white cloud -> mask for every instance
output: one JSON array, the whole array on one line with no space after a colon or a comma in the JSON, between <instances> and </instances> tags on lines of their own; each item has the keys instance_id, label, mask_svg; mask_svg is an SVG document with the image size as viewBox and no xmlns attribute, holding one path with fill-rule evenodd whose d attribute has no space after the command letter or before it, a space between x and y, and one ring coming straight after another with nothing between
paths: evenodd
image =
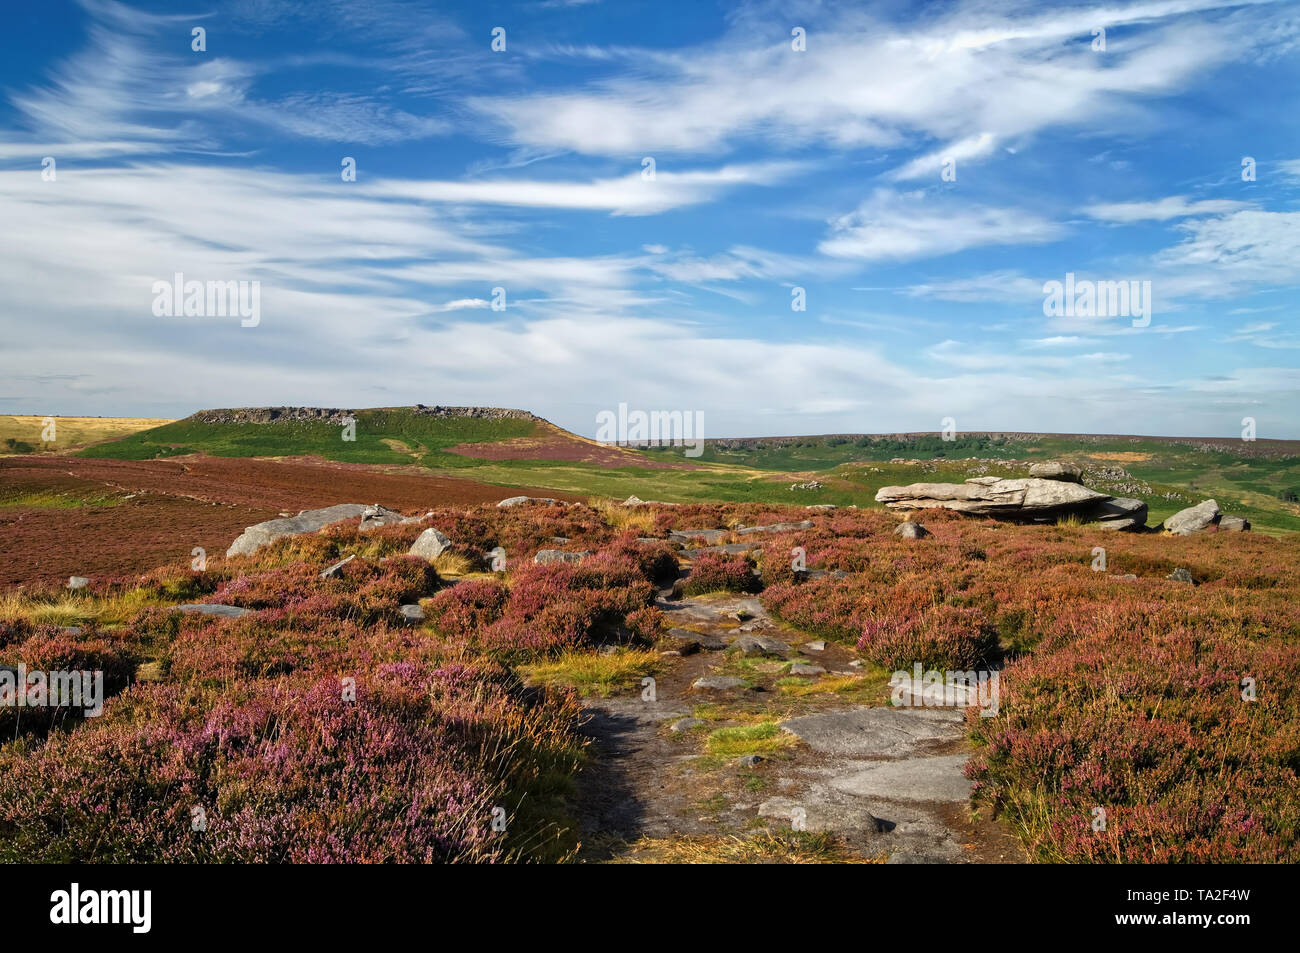
<instances>
[{"instance_id":1,"label":"white cloud","mask_svg":"<svg viewBox=\"0 0 1300 953\"><path fill-rule=\"evenodd\" d=\"M1096 204L1083 208L1084 214L1100 220L1127 224L1142 221L1160 221L1197 216L1225 214L1247 208L1247 203L1229 200L1213 200L1189 201L1186 196L1175 196L1162 199L1143 202L1111 203Z\"/></svg>"},{"instance_id":2,"label":"white cloud","mask_svg":"<svg viewBox=\"0 0 1300 953\"><path fill-rule=\"evenodd\" d=\"M380 197L467 204L476 203L541 208L560 208L607 211L621 215L646 215L710 201L729 188L746 185L772 185L796 173L802 166L787 161L726 166L709 170L658 170L653 179L644 178L639 171L620 177L578 182L506 179L478 181L400 180L386 179L361 187L366 194Z\"/></svg>"},{"instance_id":3,"label":"white cloud","mask_svg":"<svg viewBox=\"0 0 1300 953\"><path fill-rule=\"evenodd\" d=\"M1061 226L1025 210L982 206L941 197L927 197L918 193L899 195L880 190L853 212L832 221L830 235L819 244L819 252L834 257L869 261L914 259L948 254L966 249L997 245L1038 244L1057 240L1066 233Z\"/></svg>"}]
</instances>

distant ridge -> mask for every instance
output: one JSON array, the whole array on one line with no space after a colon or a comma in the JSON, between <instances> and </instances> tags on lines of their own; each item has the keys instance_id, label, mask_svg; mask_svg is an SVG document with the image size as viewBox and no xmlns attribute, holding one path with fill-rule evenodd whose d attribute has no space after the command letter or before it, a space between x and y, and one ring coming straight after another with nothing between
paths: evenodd
<instances>
[{"instance_id":1,"label":"distant ridge","mask_svg":"<svg viewBox=\"0 0 1300 953\"><path fill-rule=\"evenodd\" d=\"M187 418L191 421L210 424L263 424L313 422L326 422L341 425L358 413L359 409L281 406L253 408L225 408L201 410ZM468 418L490 420L522 420L538 422L544 420L526 411L508 408L426 405L419 404L405 407L364 408L368 411L406 411L418 415L441 418Z\"/></svg>"}]
</instances>

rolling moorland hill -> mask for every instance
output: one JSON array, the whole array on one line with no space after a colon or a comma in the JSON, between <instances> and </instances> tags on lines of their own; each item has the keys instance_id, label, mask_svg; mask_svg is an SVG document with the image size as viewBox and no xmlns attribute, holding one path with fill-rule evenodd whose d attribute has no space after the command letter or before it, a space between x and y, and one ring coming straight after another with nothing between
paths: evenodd
<instances>
[{"instance_id":1,"label":"rolling moorland hill","mask_svg":"<svg viewBox=\"0 0 1300 953\"><path fill-rule=\"evenodd\" d=\"M701 457L688 458L681 447L637 448L611 447L571 433L525 411L487 408L416 407L348 411L307 408L213 410L81 449L79 457L150 461L199 453L222 457L312 457L330 461L388 467L412 466L441 475L506 487L542 487L569 494L689 502L712 501L872 505L880 487L915 482L959 482L975 476L1021 476L1032 462L1055 459L1079 465L1085 484L1099 491L1147 501L1152 526L1179 510L1211 497L1264 533L1300 530L1300 441L1068 434L966 433L947 441L935 433L708 439ZM355 420L354 440L342 439L347 419Z\"/></svg>"}]
</instances>

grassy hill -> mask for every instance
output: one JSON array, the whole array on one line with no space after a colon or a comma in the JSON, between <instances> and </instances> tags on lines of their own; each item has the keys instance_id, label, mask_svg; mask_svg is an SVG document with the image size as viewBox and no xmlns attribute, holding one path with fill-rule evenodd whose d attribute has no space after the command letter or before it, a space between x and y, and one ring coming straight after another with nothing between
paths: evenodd
<instances>
[{"instance_id":1,"label":"grassy hill","mask_svg":"<svg viewBox=\"0 0 1300 953\"><path fill-rule=\"evenodd\" d=\"M965 434L946 442L938 434L844 435L710 440L699 458L686 458L682 448L606 449L524 412L459 409L408 407L342 411L295 409L271 420L255 411L207 411L80 451L83 456L138 460L198 453L231 457L276 457L313 455L336 461L377 465L415 465L502 486L529 486L618 498L630 496L674 502L714 501L873 506L879 487L914 482L960 482L974 475L1024 476L1028 465L1037 460L1067 460L1083 467L1087 485L1112 495L1140 497L1149 503L1151 525L1183 508L1213 496L1224 511L1245 517L1265 532L1300 531L1300 441L1252 441L1110 435L999 433ZM341 419L355 418L355 440L345 441ZM811 489L791 489L814 480L822 485Z\"/></svg>"},{"instance_id":2,"label":"grassy hill","mask_svg":"<svg viewBox=\"0 0 1300 953\"><path fill-rule=\"evenodd\" d=\"M120 437L171 422L165 418L89 417L44 417L28 415L0 415L0 455L28 453L46 451L62 451ZM55 441L44 441L47 420L53 421Z\"/></svg>"}]
</instances>

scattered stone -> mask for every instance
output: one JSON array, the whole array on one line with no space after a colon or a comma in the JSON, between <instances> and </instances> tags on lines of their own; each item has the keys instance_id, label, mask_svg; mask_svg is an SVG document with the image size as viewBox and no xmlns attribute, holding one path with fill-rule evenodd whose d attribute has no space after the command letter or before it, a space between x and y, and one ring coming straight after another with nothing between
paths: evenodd
<instances>
[{"instance_id":1,"label":"scattered stone","mask_svg":"<svg viewBox=\"0 0 1300 953\"><path fill-rule=\"evenodd\" d=\"M826 673L826 671L822 666L805 663L794 663L790 669L789 674L799 676L818 676Z\"/></svg>"},{"instance_id":2,"label":"scattered stone","mask_svg":"<svg viewBox=\"0 0 1300 953\"><path fill-rule=\"evenodd\" d=\"M1138 579L1138 576L1135 574L1125 574L1114 577L1120 580L1130 581L1134 581Z\"/></svg>"},{"instance_id":3,"label":"scattered stone","mask_svg":"<svg viewBox=\"0 0 1300 953\"><path fill-rule=\"evenodd\" d=\"M808 482L791 485L790 489L793 491L816 490L822 488L822 484L817 480L813 480Z\"/></svg>"},{"instance_id":4,"label":"scattered stone","mask_svg":"<svg viewBox=\"0 0 1300 953\"><path fill-rule=\"evenodd\" d=\"M894 535L909 539L920 539L930 535L930 532L921 524L909 520L901 523L894 529Z\"/></svg>"},{"instance_id":5,"label":"scattered stone","mask_svg":"<svg viewBox=\"0 0 1300 953\"><path fill-rule=\"evenodd\" d=\"M720 650L726 647L726 643L720 638L712 635L697 633L681 628L673 627L660 638L660 644L668 646L676 650L683 655L688 655L700 651L713 651Z\"/></svg>"},{"instance_id":6,"label":"scattered stone","mask_svg":"<svg viewBox=\"0 0 1300 953\"><path fill-rule=\"evenodd\" d=\"M553 549L544 549L537 552L534 557L533 562L539 564L562 563L576 563L588 556L592 555L591 551L570 552Z\"/></svg>"},{"instance_id":7,"label":"scattered stone","mask_svg":"<svg viewBox=\"0 0 1300 953\"><path fill-rule=\"evenodd\" d=\"M355 559L355 554L352 554L340 561L328 567L320 573L320 579L334 578L340 575L342 568Z\"/></svg>"},{"instance_id":8,"label":"scattered stone","mask_svg":"<svg viewBox=\"0 0 1300 953\"><path fill-rule=\"evenodd\" d=\"M644 505L644 501L634 495L630 495L623 503L624 506L637 506Z\"/></svg>"},{"instance_id":9,"label":"scattered stone","mask_svg":"<svg viewBox=\"0 0 1300 953\"><path fill-rule=\"evenodd\" d=\"M238 618L250 614L252 610L246 608L219 604L183 604L172 607L172 611L190 614L198 614L228 618Z\"/></svg>"},{"instance_id":10,"label":"scattered stone","mask_svg":"<svg viewBox=\"0 0 1300 953\"><path fill-rule=\"evenodd\" d=\"M408 553L430 561L434 560L451 546L451 540L438 529L430 527L422 532L415 540Z\"/></svg>"},{"instance_id":11,"label":"scattered stone","mask_svg":"<svg viewBox=\"0 0 1300 953\"><path fill-rule=\"evenodd\" d=\"M815 640L803 644L799 648L800 653L820 653L824 651L827 643L823 640Z\"/></svg>"},{"instance_id":12,"label":"scattered stone","mask_svg":"<svg viewBox=\"0 0 1300 953\"><path fill-rule=\"evenodd\" d=\"M688 558L693 559L704 553L713 553L729 555L740 555L761 548L761 543L736 543L712 546L684 549L682 554Z\"/></svg>"},{"instance_id":13,"label":"scattered stone","mask_svg":"<svg viewBox=\"0 0 1300 953\"><path fill-rule=\"evenodd\" d=\"M726 690L742 687L745 683L742 679L730 676L702 676L694 681L691 687L693 691Z\"/></svg>"},{"instance_id":14,"label":"scattered stone","mask_svg":"<svg viewBox=\"0 0 1300 953\"><path fill-rule=\"evenodd\" d=\"M556 504L558 501L552 498L535 498L527 496L517 496L502 500L497 503L497 507L510 507L527 503L532 502L548 505Z\"/></svg>"},{"instance_id":15,"label":"scattered stone","mask_svg":"<svg viewBox=\"0 0 1300 953\"><path fill-rule=\"evenodd\" d=\"M723 529L690 529L670 532L669 538L679 542L685 543L694 538L702 538L709 544L717 544L722 538L726 536L728 531Z\"/></svg>"},{"instance_id":16,"label":"scattered stone","mask_svg":"<svg viewBox=\"0 0 1300 953\"><path fill-rule=\"evenodd\" d=\"M1169 580L1195 585L1196 583L1190 572L1184 568L1180 567L1173 570L1166 578Z\"/></svg>"},{"instance_id":17,"label":"scattered stone","mask_svg":"<svg viewBox=\"0 0 1300 953\"><path fill-rule=\"evenodd\" d=\"M1031 464L1029 471L1029 477L1078 483L1082 482L1083 470L1078 466L1070 463L1052 462Z\"/></svg>"},{"instance_id":18,"label":"scattered stone","mask_svg":"<svg viewBox=\"0 0 1300 953\"><path fill-rule=\"evenodd\" d=\"M1219 520L1221 515L1217 502L1211 499L1194 506L1180 511L1164 521L1164 528L1167 532L1178 535L1188 535L1203 531Z\"/></svg>"},{"instance_id":19,"label":"scattered stone","mask_svg":"<svg viewBox=\"0 0 1300 953\"><path fill-rule=\"evenodd\" d=\"M77 576L70 576L66 588L72 590L76 590L84 588L88 586L90 582L89 577Z\"/></svg>"},{"instance_id":20,"label":"scattered stone","mask_svg":"<svg viewBox=\"0 0 1300 953\"><path fill-rule=\"evenodd\" d=\"M863 660L857 659L849 661L848 665L850 668L857 669L861 669L865 664Z\"/></svg>"},{"instance_id":21,"label":"scattered stone","mask_svg":"<svg viewBox=\"0 0 1300 953\"><path fill-rule=\"evenodd\" d=\"M706 722L697 718L689 717L677 720L670 725L670 730L676 733L682 733L696 729L705 726Z\"/></svg>"},{"instance_id":22,"label":"scattered stone","mask_svg":"<svg viewBox=\"0 0 1300 953\"><path fill-rule=\"evenodd\" d=\"M1144 522L1136 519L1128 518L1124 519L1115 519L1098 522L1095 528L1120 532L1129 531L1134 532L1139 531L1145 528Z\"/></svg>"},{"instance_id":23,"label":"scattered stone","mask_svg":"<svg viewBox=\"0 0 1300 953\"><path fill-rule=\"evenodd\" d=\"M1010 517L1031 517L1083 509L1111 497L1071 482L1034 478L1019 479L973 478L961 484L943 483L917 483L906 486L882 487L875 498L891 509L909 510L941 507L972 515Z\"/></svg>"},{"instance_id":24,"label":"scattered stone","mask_svg":"<svg viewBox=\"0 0 1300 953\"><path fill-rule=\"evenodd\" d=\"M282 537L316 532L330 524L357 517L363 517L372 507L360 504L340 504L320 509L302 511L296 516L271 520L248 527L231 545L227 551L227 557L250 554Z\"/></svg>"},{"instance_id":25,"label":"scattered stone","mask_svg":"<svg viewBox=\"0 0 1300 953\"><path fill-rule=\"evenodd\" d=\"M425 615L422 607L418 604L404 604L399 606L399 610L403 617L405 622L412 624L421 622L425 620Z\"/></svg>"},{"instance_id":26,"label":"scattered stone","mask_svg":"<svg viewBox=\"0 0 1300 953\"><path fill-rule=\"evenodd\" d=\"M742 767L753 768L767 759L762 756L757 754L742 755L738 760L738 764Z\"/></svg>"},{"instance_id":27,"label":"scattered stone","mask_svg":"<svg viewBox=\"0 0 1300 953\"><path fill-rule=\"evenodd\" d=\"M378 504L373 504L363 511L359 531L366 532L387 525L394 525L406 522L418 522L421 517L407 518L400 513L386 508Z\"/></svg>"},{"instance_id":28,"label":"scattered stone","mask_svg":"<svg viewBox=\"0 0 1300 953\"><path fill-rule=\"evenodd\" d=\"M553 536L550 540L553 544L562 545L571 542L570 538L559 536Z\"/></svg>"},{"instance_id":29,"label":"scattered stone","mask_svg":"<svg viewBox=\"0 0 1300 953\"><path fill-rule=\"evenodd\" d=\"M1230 516L1222 516L1219 521L1218 526L1220 531L1237 532L1248 531L1251 527L1250 521L1242 517Z\"/></svg>"},{"instance_id":30,"label":"scattered stone","mask_svg":"<svg viewBox=\"0 0 1300 953\"><path fill-rule=\"evenodd\" d=\"M737 535L747 535L757 533L778 533L811 528L815 525L810 519L797 522L780 522L773 524L738 528L736 531Z\"/></svg>"},{"instance_id":31,"label":"scattered stone","mask_svg":"<svg viewBox=\"0 0 1300 953\"><path fill-rule=\"evenodd\" d=\"M768 656L783 657L790 649L789 645L777 639L759 635L748 634L738 637L728 648L728 652L736 651L747 657L760 656Z\"/></svg>"}]
</instances>

